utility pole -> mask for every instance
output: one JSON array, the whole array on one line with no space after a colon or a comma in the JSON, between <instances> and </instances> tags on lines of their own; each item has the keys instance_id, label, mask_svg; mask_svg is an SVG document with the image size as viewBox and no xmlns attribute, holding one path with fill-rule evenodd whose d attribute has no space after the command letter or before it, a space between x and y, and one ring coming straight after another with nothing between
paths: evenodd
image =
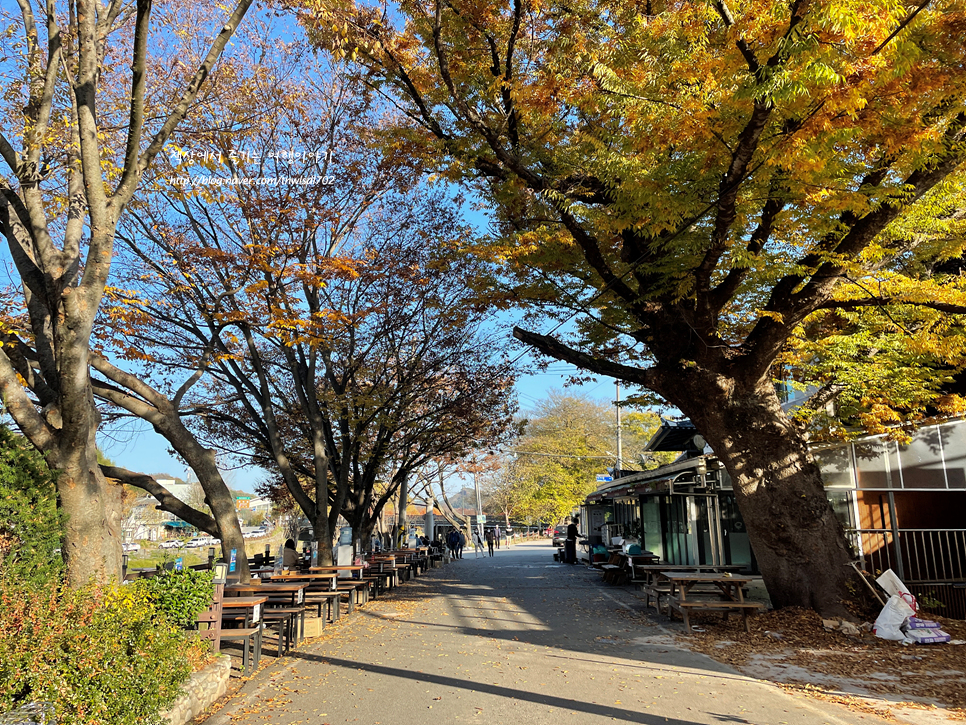
<instances>
[{"instance_id":1,"label":"utility pole","mask_svg":"<svg viewBox=\"0 0 966 725\"><path fill-rule=\"evenodd\" d=\"M615 479L621 477L622 463L622 439L621 418L620 395L620 381L616 380L616 412L617 434L617 457L616 464Z\"/></svg>"},{"instance_id":2,"label":"utility pole","mask_svg":"<svg viewBox=\"0 0 966 725\"><path fill-rule=\"evenodd\" d=\"M435 504L433 492L430 484L427 480L426 485L426 511L424 519L424 534L430 542L435 541L435 527L434 512Z\"/></svg>"}]
</instances>

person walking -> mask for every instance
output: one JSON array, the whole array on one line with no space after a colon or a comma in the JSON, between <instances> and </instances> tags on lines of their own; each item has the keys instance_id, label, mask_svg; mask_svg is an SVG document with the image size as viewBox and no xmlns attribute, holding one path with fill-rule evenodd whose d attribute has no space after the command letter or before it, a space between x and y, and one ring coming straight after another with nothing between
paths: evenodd
<instances>
[{"instance_id":1,"label":"person walking","mask_svg":"<svg viewBox=\"0 0 966 725\"><path fill-rule=\"evenodd\" d=\"M462 559L463 557L463 551L465 547L466 543L466 539L465 534L460 530L457 534L457 558Z\"/></svg>"},{"instance_id":2,"label":"person walking","mask_svg":"<svg viewBox=\"0 0 966 725\"><path fill-rule=\"evenodd\" d=\"M500 545L501 531L499 525L496 525L494 530L495 544L497 549L499 549Z\"/></svg>"},{"instance_id":3,"label":"person walking","mask_svg":"<svg viewBox=\"0 0 966 725\"><path fill-rule=\"evenodd\" d=\"M483 551L483 542L480 536L478 529L474 529L472 536L473 540L475 557L477 560Z\"/></svg>"},{"instance_id":4,"label":"person walking","mask_svg":"<svg viewBox=\"0 0 966 725\"><path fill-rule=\"evenodd\" d=\"M454 529L449 532L446 538L446 543L450 553L450 557L453 559L457 558L456 555L458 544L458 532Z\"/></svg>"},{"instance_id":5,"label":"person walking","mask_svg":"<svg viewBox=\"0 0 966 725\"><path fill-rule=\"evenodd\" d=\"M485 535L489 556L492 557L494 556L494 546L495 536L494 529L487 529Z\"/></svg>"}]
</instances>

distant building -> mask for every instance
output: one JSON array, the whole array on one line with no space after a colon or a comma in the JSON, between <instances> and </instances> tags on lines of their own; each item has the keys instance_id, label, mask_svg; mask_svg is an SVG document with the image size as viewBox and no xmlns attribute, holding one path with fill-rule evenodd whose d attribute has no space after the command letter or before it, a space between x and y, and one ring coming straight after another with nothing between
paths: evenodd
<instances>
[{"instance_id":1,"label":"distant building","mask_svg":"<svg viewBox=\"0 0 966 725\"><path fill-rule=\"evenodd\" d=\"M257 497L249 499L247 508L254 513L269 514L271 513L273 506L273 502L267 498Z\"/></svg>"}]
</instances>

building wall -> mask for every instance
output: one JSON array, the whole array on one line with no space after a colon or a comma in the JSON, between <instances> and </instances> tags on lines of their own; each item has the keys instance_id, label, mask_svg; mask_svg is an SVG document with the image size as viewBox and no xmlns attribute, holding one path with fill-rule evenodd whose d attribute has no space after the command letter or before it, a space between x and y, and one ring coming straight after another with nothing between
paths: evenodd
<instances>
[{"instance_id":1,"label":"building wall","mask_svg":"<svg viewBox=\"0 0 966 725\"><path fill-rule=\"evenodd\" d=\"M896 523L897 528L916 529L959 529L966 528L966 491L894 491ZM888 492L866 491L855 491L859 529L886 529L892 526L889 516Z\"/></svg>"}]
</instances>

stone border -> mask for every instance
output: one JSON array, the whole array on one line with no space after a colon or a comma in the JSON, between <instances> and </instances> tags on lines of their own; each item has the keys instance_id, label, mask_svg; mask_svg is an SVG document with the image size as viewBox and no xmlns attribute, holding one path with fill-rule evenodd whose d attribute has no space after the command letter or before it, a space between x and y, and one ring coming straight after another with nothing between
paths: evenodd
<instances>
[{"instance_id":1,"label":"stone border","mask_svg":"<svg viewBox=\"0 0 966 725\"><path fill-rule=\"evenodd\" d=\"M160 713L161 719L170 725L186 725L212 705L227 692L231 669L231 658L226 655L216 655L215 660L204 668L192 674L182 686L183 694L173 703L169 709Z\"/></svg>"}]
</instances>

